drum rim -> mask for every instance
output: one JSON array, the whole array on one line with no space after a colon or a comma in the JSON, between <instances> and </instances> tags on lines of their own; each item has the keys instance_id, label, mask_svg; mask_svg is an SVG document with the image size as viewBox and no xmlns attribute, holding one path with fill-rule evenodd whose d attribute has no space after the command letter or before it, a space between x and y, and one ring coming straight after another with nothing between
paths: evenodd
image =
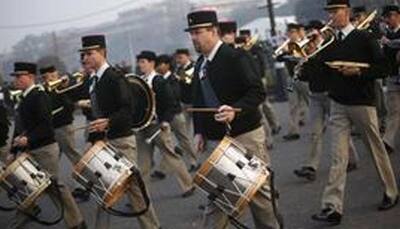
<instances>
[{"instance_id":1,"label":"drum rim","mask_svg":"<svg viewBox=\"0 0 400 229\"><path fill-rule=\"evenodd\" d=\"M153 90L151 88L140 76L134 75L128 75L130 74L126 75L126 76L129 83L136 83L143 88L146 93L147 91L146 96L147 100L152 104L150 104L151 108L146 108L147 113L145 116L145 118L138 123L137 127L133 127L133 130L138 131L139 131L145 128L150 125L156 115L156 103L155 94Z\"/></svg>"},{"instance_id":2,"label":"drum rim","mask_svg":"<svg viewBox=\"0 0 400 229\"><path fill-rule=\"evenodd\" d=\"M131 179L130 178L132 174L125 171L111 187L107 189L105 193L102 197L102 201L105 207L109 208L123 196L125 192L129 187L128 185ZM108 147L107 143L103 141L97 141L93 146L88 149L79 162L75 165L73 170L74 176L78 176L76 174L82 176L81 174L90 160L94 157L96 153L105 148Z\"/></svg>"},{"instance_id":3,"label":"drum rim","mask_svg":"<svg viewBox=\"0 0 400 229\"><path fill-rule=\"evenodd\" d=\"M97 141L96 143L89 148L76 165L75 164L73 169L74 173L76 173L80 174L86 166L87 163L94 157L95 153L96 153L101 150L107 146L105 142L103 141Z\"/></svg>"},{"instance_id":4,"label":"drum rim","mask_svg":"<svg viewBox=\"0 0 400 229\"><path fill-rule=\"evenodd\" d=\"M18 206L18 208L23 210L29 208L44 192L50 185L52 180L48 179L46 181L41 184L35 192L33 192L22 201ZM33 157L27 153L22 153L19 157L14 160L10 165L9 164L1 175L0 173L0 183L2 182L18 168L21 163L29 159L33 159ZM45 173L48 175L47 171Z\"/></svg>"},{"instance_id":5,"label":"drum rim","mask_svg":"<svg viewBox=\"0 0 400 229\"><path fill-rule=\"evenodd\" d=\"M200 184L205 180L199 175L201 175L205 177L211 172L212 168L212 163L218 161L223 155L225 151L229 146L233 145L242 150L246 150L240 145L239 145L237 141L231 137L225 136L212 153L207 159L196 173L195 177L193 179L195 184L200 188L201 188ZM267 174L261 174L258 178L256 183L247 188L244 194L237 201L233 206L236 210L233 211L233 216L235 217L239 216L244 213L244 209L248 204L247 199L251 200L266 181L268 176ZM264 166L268 165L260 159Z\"/></svg>"},{"instance_id":6,"label":"drum rim","mask_svg":"<svg viewBox=\"0 0 400 229\"><path fill-rule=\"evenodd\" d=\"M31 157L30 155L26 153L23 153L18 157L10 164L5 168L3 173L0 176L0 181L2 181L7 177L14 171L17 169L20 164L28 158L32 158Z\"/></svg>"}]
</instances>

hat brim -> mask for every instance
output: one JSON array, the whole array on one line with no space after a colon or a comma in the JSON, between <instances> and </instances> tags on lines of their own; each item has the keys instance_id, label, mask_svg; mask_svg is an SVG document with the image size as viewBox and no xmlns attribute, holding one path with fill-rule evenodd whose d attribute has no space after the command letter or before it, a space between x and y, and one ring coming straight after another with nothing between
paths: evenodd
<instances>
[{"instance_id":1,"label":"hat brim","mask_svg":"<svg viewBox=\"0 0 400 229\"><path fill-rule=\"evenodd\" d=\"M218 26L213 23L202 23L204 24L199 24L191 26L190 26L183 31L188 32L189 32L195 29L204 28L208 28L216 26Z\"/></svg>"},{"instance_id":2,"label":"hat brim","mask_svg":"<svg viewBox=\"0 0 400 229\"><path fill-rule=\"evenodd\" d=\"M346 4L334 4L332 5L326 6L325 5L324 10L328 10L340 8L350 8L350 6Z\"/></svg>"},{"instance_id":3,"label":"hat brim","mask_svg":"<svg viewBox=\"0 0 400 229\"><path fill-rule=\"evenodd\" d=\"M79 52L84 52L90 50L99 49L102 47L99 45L92 45L94 46L90 46L84 47L80 49L79 48Z\"/></svg>"},{"instance_id":4,"label":"hat brim","mask_svg":"<svg viewBox=\"0 0 400 229\"><path fill-rule=\"evenodd\" d=\"M28 71L18 71L10 73L11 76L16 76L23 75L32 74Z\"/></svg>"}]
</instances>

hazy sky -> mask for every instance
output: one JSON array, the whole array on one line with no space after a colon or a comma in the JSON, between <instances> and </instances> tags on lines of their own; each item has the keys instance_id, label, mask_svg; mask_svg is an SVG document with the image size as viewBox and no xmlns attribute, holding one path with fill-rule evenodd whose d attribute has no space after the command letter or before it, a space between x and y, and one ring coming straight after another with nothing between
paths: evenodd
<instances>
[{"instance_id":1,"label":"hazy sky","mask_svg":"<svg viewBox=\"0 0 400 229\"><path fill-rule=\"evenodd\" d=\"M106 21L115 19L118 12L140 5L147 4L156 0L0 0L0 53L10 50L13 44L29 33L39 34L43 32L55 30L60 30L71 27L83 27L100 23ZM38 27L19 28L13 29L4 27L17 26L31 24L40 24L66 20L79 17L90 14L94 12L102 11L107 9L111 10L97 14L92 16L80 19L77 21L63 23Z\"/></svg>"}]
</instances>

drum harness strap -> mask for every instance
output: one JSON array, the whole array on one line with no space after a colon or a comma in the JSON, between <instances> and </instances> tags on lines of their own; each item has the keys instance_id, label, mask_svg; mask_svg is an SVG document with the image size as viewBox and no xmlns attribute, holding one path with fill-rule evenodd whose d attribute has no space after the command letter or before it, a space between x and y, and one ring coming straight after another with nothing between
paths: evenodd
<instances>
[{"instance_id":1,"label":"drum harness strap","mask_svg":"<svg viewBox=\"0 0 400 229\"><path fill-rule=\"evenodd\" d=\"M113 208L107 208L103 205L101 205L104 210L110 214L115 216L128 217L136 217L142 215L148 211L150 203L150 200L146 189L145 184L140 174L140 171L134 167L132 167L131 170L137 182L137 184L142 194L145 204L145 208L139 211L135 212L124 212L120 210Z\"/></svg>"},{"instance_id":2,"label":"drum harness strap","mask_svg":"<svg viewBox=\"0 0 400 229\"><path fill-rule=\"evenodd\" d=\"M62 200L61 193L59 189L62 185L58 183L56 178L52 177L50 178L51 180L52 181L50 187L47 189L51 190L50 189L55 192L58 204L56 204L58 209L58 216L52 221L48 221L41 219L39 219L38 215L40 212L40 208L38 208L39 213L32 212L34 213L20 210L24 214L32 220L42 225L49 226L51 226L57 224L63 219L64 215L64 203Z\"/></svg>"}]
</instances>

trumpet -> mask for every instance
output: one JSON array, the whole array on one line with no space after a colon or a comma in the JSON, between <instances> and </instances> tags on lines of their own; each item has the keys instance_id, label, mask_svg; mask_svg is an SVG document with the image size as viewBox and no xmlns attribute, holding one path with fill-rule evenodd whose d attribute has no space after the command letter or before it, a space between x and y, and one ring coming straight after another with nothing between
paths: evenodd
<instances>
[{"instance_id":1,"label":"trumpet","mask_svg":"<svg viewBox=\"0 0 400 229\"><path fill-rule=\"evenodd\" d=\"M49 82L46 86L49 91L54 91L58 94L61 94L70 91L79 87L82 85L83 85L85 79L85 75L80 72L77 72L72 75L72 78L74 78L76 82L73 84L66 87L62 88L62 84L66 83L69 79L68 76L65 75L54 81Z\"/></svg>"}]
</instances>

